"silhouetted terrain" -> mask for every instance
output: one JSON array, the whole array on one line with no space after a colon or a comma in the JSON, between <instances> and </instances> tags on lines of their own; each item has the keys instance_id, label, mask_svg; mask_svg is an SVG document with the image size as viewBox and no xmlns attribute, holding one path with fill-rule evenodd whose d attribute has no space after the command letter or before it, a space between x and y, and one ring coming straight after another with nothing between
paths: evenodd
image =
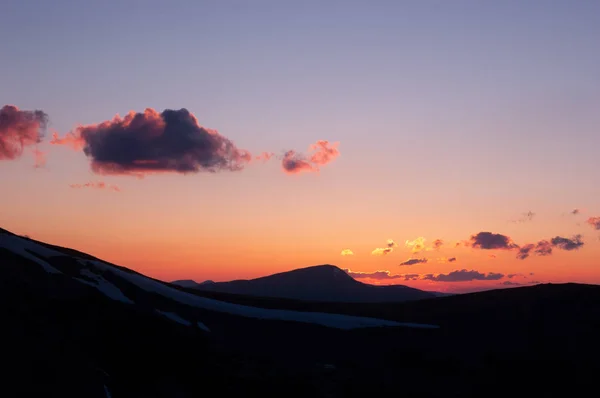
<instances>
[{"instance_id":1,"label":"silhouetted terrain","mask_svg":"<svg viewBox=\"0 0 600 398\"><path fill-rule=\"evenodd\" d=\"M600 346L597 341L600 330L600 287L574 284L542 285L397 303L325 303L253 297L175 287L76 251L38 243L0 230L0 308L2 312L3 372L0 378L3 397L199 397L208 395L278 397L480 397L528 394L532 396L580 396L594 391Z\"/></svg>"},{"instance_id":2,"label":"silhouetted terrain","mask_svg":"<svg viewBox=\"0 0 600 398\"><path fill-rule=\"evenodd\" d=\"M288 271L250 280L238 280L227 282L206 282L198 284L188 280L176 281L171 283L184 287L207 291L264 297L284 298L311 301L344 302L397 302L437 297L434 293L424 291L400 285L388 286L378 286L366 284L355 280L340 268L330 265L321 265Z\"/></svg>"}]
</instances>

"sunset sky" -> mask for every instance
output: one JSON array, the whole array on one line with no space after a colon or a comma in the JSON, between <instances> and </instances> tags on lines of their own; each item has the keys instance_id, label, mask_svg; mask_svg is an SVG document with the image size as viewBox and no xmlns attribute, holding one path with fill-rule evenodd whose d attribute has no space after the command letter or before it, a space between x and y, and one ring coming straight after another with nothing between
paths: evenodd
<instances>
[{"instance_id":1,"label":"sunset sky","mask_svg":"<svg viewBox=\"0 0 600 398\"><path fill-rule=\"evenodd\" d=\"M77 249L159 279L225 280L257 277L294 268L327 263L339 266L366 283L403 284L429 290L459 292L541 282L600 282L600 188L600 2L591 0L455 1L265 1L112 1L98 2L11 0L3 2L0 17L0 182L0 227L32 238Z\"/></svg>"}]
</instances>

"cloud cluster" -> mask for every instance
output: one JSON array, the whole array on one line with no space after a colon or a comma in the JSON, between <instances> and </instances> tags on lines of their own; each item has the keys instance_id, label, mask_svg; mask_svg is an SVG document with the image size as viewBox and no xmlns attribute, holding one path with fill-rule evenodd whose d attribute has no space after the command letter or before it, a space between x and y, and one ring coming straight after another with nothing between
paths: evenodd
<instances>
[{"instance_id":1,"label":"cloud cluster","mask_svg":"<svg viewBox=\"0 0 600 398\"><path fill-rule=\"evenodd\" d=\"M440 282L463 282L472 281L479 280L477 281L492 280L498 280L503 278L505 274L499 273L495 273L491 272L487 274L481 273L477 271L473 270L461 269L463 270L454 270L447 274L428 274L422 275L420 279L424 280L428 280Z\"/></svg>"},{"instance_id":2,"label":"cloud cluster","mask_svg":"<svg viewBox=\"0 0 600 398\"><path fill-rule=\"evenodd\" d=\"M330 143L325 140L320 140L313 144L309 148L309 154L305 154L290 150L285 153L282 160L282 165L283 171L289 174L297 174L303 172L318 172L320 167L329 163L339 156L339 151L337 148L340 142Z\"/></svg>"},{"instance_id":3,"label":"cloud cluster","mask_svg":"<svg viewBox=\"0 0 600 398\"><path fill-rule=\"evenodd\" d=\"M486 281L499 280L504 278L505 274L491 272L486 274L473 270L461 269L463 270L455 270L447 274L393 274L389 271L385 270L380 270L372 272L362 272L352 271L348 269L344 269L345 272L352 277L356 279L392 280L401 280L408 281L423 280L437 282L458 282L481 281Z\"/></svg>"},{"instance_id":4,"label":"cloud cluster","mask_svg":"<svg viewBox=\"0 0 600 398\"><path fill-rule=\"evenodd\" d=\"M567 251L577 250L584 245L581 235L576 235L570 238L556 236L549 240L541 240L534 244L532 243L519 246L509 237L505 235L488 232L480 232L472 236L466 245L474 248L486 250L516 250L516 258L523 260L527 258L532 254L540 256L548 256L552 254L554 248L556 248Z\"/></svg>"},{"instance_id":5,"label":"cloud cluster","mask_svg":"<svg viewBox=\"0 0 600 398\"><path fill-rule=\"evenodd\" d=\"M42 141L48 122L48 118L47 114L40 110L21 110L15 106L11 105L5 105L0 110L0 160L13 160L19 158L23 153L25 147L33 146ZM40 151L33 153L36 157L36 166L44 162Z\"/></svg>"},{"instance_id":6,"label":"cloud cluster","mask_svg":"<svg viewBox=\"0 0 600 398\"><path fill-rule=\"evenodd\" d=\"M388 239L386 242L386 247L380 248L375 248L371 253L372 255L383 256L381 255L386 255L392 252L397 245L393 239Z\"/></svg>"}]
</instances>

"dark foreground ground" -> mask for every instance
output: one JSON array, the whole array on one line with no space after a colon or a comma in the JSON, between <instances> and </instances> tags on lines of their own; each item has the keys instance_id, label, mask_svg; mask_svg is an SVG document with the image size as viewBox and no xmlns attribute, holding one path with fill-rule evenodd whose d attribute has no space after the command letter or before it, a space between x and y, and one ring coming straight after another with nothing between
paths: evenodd
<instances>
[{"instance_id":1,"label":"dark foreground ground","mask_svg":"<svg viewBox=\"0 0 600 398\"><path fill-rule=\"evenodd\" d=\"M61 275L50 275L10 252L0 248L0 313L2 321L0 332L1 354L0 397L106 397L108 388L111 397L193 397L216 396L299 397L502 397L512 394L536 396L588 396L588 391L595 391L600 353L600 287L574 284L542 285L399 303L367 304L342 304L312 303L208 293L202 293L222 300L267 307L343 313L441 325L439 329L376 328L344 331L300 323L258 320L199 310L193 312L211 328L209 333L158 317L151 310L154 305L163 305L160 297L146 296L120 285L139 305L134 306L107 299L96 291Z\"/></svg>"}]
</instances>

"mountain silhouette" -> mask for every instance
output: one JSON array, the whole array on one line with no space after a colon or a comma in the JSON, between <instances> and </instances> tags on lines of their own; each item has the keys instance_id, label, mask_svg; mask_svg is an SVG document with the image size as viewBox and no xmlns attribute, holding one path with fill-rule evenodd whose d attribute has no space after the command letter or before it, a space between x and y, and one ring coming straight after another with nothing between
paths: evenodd
<instances>
[{"instance_id":1,"label":"mountain silhouette","mask_svg":"<svg viewBox=\"0 0 600 398\"><path fill-rule=\"evenodd\" d=\"M191 284L189 280L175 281L171 283L184 287L205 291L254 296L282 298L311 301L338 302L361 302L365 303L382 302L398 302L431 298L437 297L437 294L401 285L375 286L357 281L341 269L333 265L326 264L302 268L249 280L237 280L226 282L219 282Z\"/></svg>"}]
</instances>

